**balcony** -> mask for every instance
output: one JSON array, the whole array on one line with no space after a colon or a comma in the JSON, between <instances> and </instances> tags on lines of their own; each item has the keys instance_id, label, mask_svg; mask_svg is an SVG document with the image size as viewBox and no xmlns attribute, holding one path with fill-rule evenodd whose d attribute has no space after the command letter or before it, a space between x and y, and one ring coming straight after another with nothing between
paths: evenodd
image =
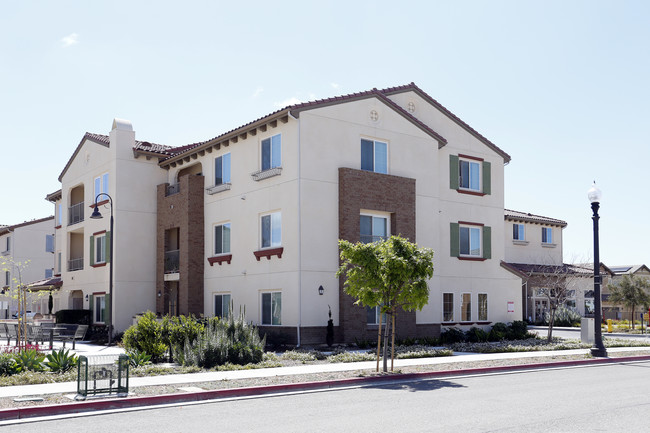
<instances>
[{"instance_id":1,"label":"balcony","mask_svg":"<svg viewBox=\"0 0 650 433\"><path fill-rule=\"evenodd\" d=\"M164 269L165 273L179 273L179 250L170 250L165 252L165 256Z\"/></svg>"},{"instance_id":2,"label":"balcony","mask_svg":"<svg viewBox=\"0 0 650 433\"><path fill-rule=\"evenodd\" d=\"M69 207L68 212L69 218L68 225L78 224L84 220L84 201L76 204Z\"/></svg>"},{"instance_id":3,"label":"balcony","mask_svg":"<svg viewBox=\"0 0 650 433\"><path fill-rule=\"evenodd\" d=\"M73 271L82 270L84 266L83 267L83 262L84 260L82 256L81 258L77 258L69 260L68 263L68 270L69 272Z\"/></svg>"},{"instance_id":4,"label":"balcony","mask_svg":"<svg viewBox=\"0 0 650 433\"><path fill-rule=\"evenodd\" d=\"M388 237L386 236L377 236L360 234L360 242L365 244L368 243L378 242L382 242L388 239Z\"/></svg>"}]
</instances>

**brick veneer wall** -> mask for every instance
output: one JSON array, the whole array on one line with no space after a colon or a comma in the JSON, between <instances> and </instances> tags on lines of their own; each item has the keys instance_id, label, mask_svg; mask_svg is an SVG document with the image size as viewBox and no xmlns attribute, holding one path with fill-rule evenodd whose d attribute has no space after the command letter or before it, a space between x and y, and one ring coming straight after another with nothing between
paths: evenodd
<instances>
[{"instance_id":1,"label":"brick veneer wall","mask_svg":"<svg viewBox=\"0 0 650 433\"><path fill-rule=\"evenodd\" d=\"M178 193L165 197L166 189L169 184L162 184L157 187L157 262L156 270L157 276L156 292L165 293L164 282L165 230L179 228L179 270L178 293L178 314L184 315L193 314L198 316L204 313L204 299L203 295L204 273L204 176L186 175L179 179L180 189ZM164 313L166 296L156 297L156 309L158 313Z\"/></svg>"},{"instance_id":2,"label":"brick veneer wall","mask_svg":"<svg viewBox=\"0 0 650 433\"><path fill-rule=\"evenodd\" d=\"M390 233L407 238L412 242L416 242L416 212L415 179L377 173L348 168L339 168L339 238L354 242L360 241L360 213L361 209L389 212L391 224ZM366 308L353 305L354 300L343 291L343 281L342 277L339 281L339 335L343 342L353 342L357 339L362 340L377 339L377 325L367 325ZM400 338L417 336L415 313L400 310L397 316L396 333Z\"/></svg>"}]
</instances>

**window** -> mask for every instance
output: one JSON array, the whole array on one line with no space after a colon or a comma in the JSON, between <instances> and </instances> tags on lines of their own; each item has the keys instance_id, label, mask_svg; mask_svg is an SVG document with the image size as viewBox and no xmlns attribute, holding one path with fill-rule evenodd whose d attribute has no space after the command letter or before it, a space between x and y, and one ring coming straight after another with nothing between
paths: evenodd
<instances>
[{"instance_id":1,"label":"window","mask_svg":"<svg viewBox=\"0 0 650 433\"><path fill-rule=\"evenodd\" d=\"M388 216L360 215L360 241L363 243L368 243L385 240L389 235L389 220Z\"/></svg>"},{"instance_id":2,"label":"window","mask_svg":"<svg viewBox=\"0 0 650 433\"><path fill-rule=\"evenodd\" d=\"M214 247L214 254L216 255L230 253L230 243L231 223L226 223L224 224L216 225L214 229L215 236Z\"/></svg>"},{"instance_id":3,"label":"window","mask_svg":"<svg viewBox=\"0 0 650 433\"><path fill-rule=\"evenodd\" d=\"M281 292L271 292L267 293L262 293L262 325L281 325Z\"/></svg>"},{"instance_id":4,"label":"window","mask_svg":"<svg viewBox=\"0 0 650 433\"><path fill-rule=\"evenodd\" d=\"M105 173L94 180L94 199L96 199L99 194L102 193L108 194L109 190L108 191L109 173ZM102 197L105 198L107 197Z\"/></svg>"},{"instance_id":5,"label":"window","mask_svg":"<svg viewBox=\"0 0 650 433\"><path fill-rule=\"evenodd\" d=\"M90 236L90 266L100 265L100 266L110 262L110 247L109 243L110 237L110 232L100 232Z\"/></svg>"},{"instance_id":6,"label":"window","mask_svg":"<svg viewBox=\"0 0 650 433\"><path fill-rule=\"evenodd\" d=\"M453 307L454 307L453 293L443 293L443 322L452 322L454 319Z\"/></svg>"},{"instance_id":7,"label":"window","mask_svg":"<svg viewBox=\"0 0 650 433\"><path fill-rule=\"evenodd\" d=\"M524 241L525 239L524 224L520 224L516 223L514 224L513 225L513 240Z\"/></svg>"},{"instance_id":8,"label":"window","mask_svg":"<svg viewBox=\"0 0 650 433\"><path fill-rule=\"evenodd\" d=\"M386 314L381 314L381 306L370 307L366 306L367 320L367 324L372 325L376 325L380 323L380 315L381 317L381 323L384 324L386 323Z\"/></svg>"},{"instance_id":9,"label":"window","mask_svg":"<svg viewBox=\"0 0 650 433\"><path fill-rule=\"evenodd\" d=\"M261 247L264 248L276 247L281 245L281 213L279 212L261 216Z\"/></svg>"},{"instance_id":10,"label":"window","mask_svg":"<svg viewBox=\"0 0 650 433\"><path fill-rule=\"evenodd\" d=\"M463 293L461 296L461 321L468 322L472 320L471 309L471 293Z\"/></svg>"},{"instance_id":11,"label":"window","mask_svg":"<svg viewBox=\"0 0 650 433\"><path fill-rule=\"evenodd\" d=\"M47 253L48 252L53 253L54 251L54 239L55 241L54 235L46 235L46 243L45 248Z\"/></svg>"},{"instance_id":12,"label":"window","mask_svg":"<svg viewBox=\"0 0 650 433\"><path fill-rule=\"evenodd\" d=\"M450 223L450 250L451 256L466 260L482 260L491 258L491 228L480 224L459 222L460 223Z\"/></svg>"},{"instance_id":13,"label":"window","mask_svg":"<svg viewBox=\"0 0 650 433\"><path fill-rule=\"evenodd\" d=\"M94 295L93 298L94 298L92 302L94 302L93 308L94 312L93 313L93 317L94 323L106 323L106 295Z\"/></svg>"},{"instance_id":14,"label":"window","mask_svg":"<svg viewBox=\"0 0 650 433\"><path fill-rule=\"evenodd\" d=\"M548 244L552 244L553 243L552 236L552 228L542 227L542 243Z\"/></svg>"},{"instance_id":15,"label":"window","mask_svg":"<svg viewBox=\"0 0 650 433\"><path fill-rule=\"evenodd\" d=\"M481 321L487 321L488 319L488 295L483 293L479 293L478 296L478 320Z\"/></svg>"},{"instance_id":16,"label":"window","mask_svg":"<svg viewBox=\"0 0 650 433\"><path fill-rule=\"evenodd\" d=\"M481 195L489 195L491 192L491 163L483 160L484 159L461 154L457 155L450 155L450 188L462 193Z\"/></svg>"},{"instance_id":17,"label":"window","mask_svg":"<svg viewBox=\"0 0 650 433\"><path fill-rule=\"evenodd\" d=\"M52 278L53 276L53 269L51 268L49 269L45 269L45 278Z\"/></svg>"},{"instance_id":18,"label":"window","mask_svg":"<svg viewBox=\"0 0 650 433\"><path fill-rule=\"evenodd\" d=\"M214 313L215 317L224 318L229 317L231 300L231 294L214 294Z\"/></svg>"},{"instance_id":19,"label":"window","mask_svg":"<svg viewBox=\"0 0 650 433\"><path fill-rule=\"evenodd\" d=\"M105 245L106 239L105 234L101 236L95 236L95 263L106 263Z\"/></svg>"},{"instance_id":20,"label":"window","mask_svg":"<svg viewBox=\"0 0 650 433\"><path fill-rule=\"evenodd\" d=\"M461 159L459 161L459 187L461 188L468 189L474 191L481 191L480 184L480 164L478 161L474 161Z\"/></svg>"},{"instance_id":21,"label":"window","mask_svg":"<svg viewBox=\"0 0 650 433\"><path fill-rule=\"evenodd\" d=\"M387 143L373 140L361 139L361 170L371 171L379 173L387 174Z\"/></svg>"},{"instance_id":22,"label":"window","mask_svg":"<svg viewBox=\"0 0 650 433\"><path fill-rule=\"evenodd\" d=\"M227 184L231 183L231 153L227 153L221 156L220 156L215 159L215 185Z\"/></svg>"},{"instance_id":23,"label":"window","mask_svg":"<svg viewBox=\"0 0 650 433\"><path fill-rule=\"evenodd\" d=\"M262 171L277 167L281 167L281 136L282 135L278 134L273 136L266 139L262 140L261 151L261 167Z\"/></svg>"},{"instance_id":24,"label":"window","mask_svg":"<svg viewBox=\"0 0 650 433\"><path fill-rule=\"evenodd\" d=\"M6 247L4 252L8 252L11 251L11 237L9 236L7 237L6 238L6 242L5 247Z\"/></svg>"},{"instance_id":25,"label":"window","mask_svg":"<svg viewBox=\"0 0 650 433\"><path fill-rule=\"evenodd\" d=\"M57 274L61 274L62 257L62 253L60 252L61 251L57 252L57 262L56 264Z\"/></svg>"},{"instance_id":26,"label":"window","mask_svg":"<svg viewBox=\"0 0 650 433\"><path fill-rule=\"evenodd\" d=\"M11 280L11 276L10 271L5 271L5 287L10 286Z\"/></svg>"}]
</instances>

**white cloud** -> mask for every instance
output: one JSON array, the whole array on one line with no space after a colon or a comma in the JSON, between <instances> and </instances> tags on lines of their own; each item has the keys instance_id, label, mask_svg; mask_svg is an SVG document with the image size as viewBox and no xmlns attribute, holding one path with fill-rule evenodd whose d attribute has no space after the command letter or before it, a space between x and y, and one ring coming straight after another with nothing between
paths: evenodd
<instances>
[{"instance_id":1,"label":"white cloud","mask_svg":"<svg viewBox=\"0 0 650 433\"><path fill-rule=\"evenodd\" d=\"M283 108L288 106L291 105L298 104L302 102L301 100L295 97L292 97L285 100L277 102L274 103L275 106L279 108Z\"/></svg>"},{"instance_id":2,"label":"white cloud","mask_svg":"<svg viewBox=\"0 0 650 433\"><path fill-rule=\"evenodd\" d=\"M78 43L78 39L79 35L75 33L73 33L61 39L61 41L63 45L63 47L69 47Z\"/></svg>"},{"instance_id":3,"label":"white cloud","mask_svg":"<svg viewBox=\"0 0 650 433\"><path fill-rule=\"evenodd\" d=\"M253 98L257 98L264 90L263 87L259 86L255 91L252 96Z\"/></svg>"}]
</instances>

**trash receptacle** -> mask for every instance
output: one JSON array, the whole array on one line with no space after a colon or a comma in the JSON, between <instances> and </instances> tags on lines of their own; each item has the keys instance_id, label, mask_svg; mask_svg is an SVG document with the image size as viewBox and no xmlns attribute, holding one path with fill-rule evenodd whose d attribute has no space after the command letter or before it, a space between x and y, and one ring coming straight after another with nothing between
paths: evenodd
<instances>
[{"instance_id":1,"label":"trash receptacle","mask_svg":"<svg viewBox=\"0 0 650 433\"><path fill-rule=\"evenodd\" d=\"M80 397L84 398L90 395L115 393L119 395L124 395L128 394L129 358L123 354L121 355L109 355L79 356L78 361L78 381L77 393Z\"/></svg>"}]
</instances>

